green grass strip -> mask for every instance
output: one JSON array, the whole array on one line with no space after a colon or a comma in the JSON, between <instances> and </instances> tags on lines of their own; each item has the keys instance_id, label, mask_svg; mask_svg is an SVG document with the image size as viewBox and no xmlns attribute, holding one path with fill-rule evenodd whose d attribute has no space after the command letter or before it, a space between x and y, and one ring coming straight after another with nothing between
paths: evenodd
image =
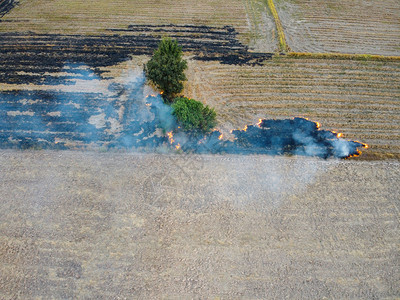
<instances>
[{"instance_id":1,"label":"green grass strip","mask_svg":"<svg viewBox=\"0 0 400 300\"><path fill-rule=\"evenodd\" d=\"M268 6L274 18L278 34L279 44L279 51L283 52L287 52L290 50L286 42L286 40L282 25L276 9L274 4L273 0L267 0Z\"/></svg>"}]
</instances>

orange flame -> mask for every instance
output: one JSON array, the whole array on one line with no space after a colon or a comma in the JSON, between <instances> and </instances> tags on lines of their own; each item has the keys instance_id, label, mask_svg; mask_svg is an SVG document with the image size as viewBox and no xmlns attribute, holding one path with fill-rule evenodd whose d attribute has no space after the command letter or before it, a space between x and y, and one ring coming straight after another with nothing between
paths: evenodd
<instances>
[{"instance_id":1,"label":"orange flame","mask_svg":"<svg viewBox=\"0 0 400 300\"><path fill-rule=\"evenodd\" d=\"M356 157L360 156L362 152L358 150L357 149L357 153L347 156L345 159L350 159L348 158Z\"/></svg>"},{"instance_id":2,"label":"orange flame","mask_svg":"<svg viewBox=\"0 0 400 300\"><path fill-rule=\"evenodd\" d=\"M171 132L167 132L168 140L169 138L169 142L172 146L173 144L174 146L175 140L173 137L173 131L169 131ZM175 149L177 150L181 149L181 147L180 143L178 143L175 145Z\"/></svg>"},{"instance_id":3,"label":"orange flame","mask_svg":"<svg viewBox=\"0 0 400 300\"><path fill-rule=\"evenodd\" d=\"M259 119L259 123L258 121L257 126L261 127L262 121L262 119Z\"/></svg>"},{"instance_id":4,"label":"orange flame","mask_svg":"<svg viewBox=\"0 0 400 300\"><path fill-rule=\"evenodd\" d=\"M362 151L358 150L356 151L358 152L352 155L348 155L350 156L346 157L346 159L354 157L357 157L361 155L362 153ZM358 141L354 141L361 144L363 148L367 149L368 148L370 147L366 144Z\"/></svg>"},{"instance_id":5,"label":"orange flame","mask_svg":"<svg viewBox=\"0 0 400 300\"><path fill-rule=\"evenodd\" d=\"M368 144L363 143L359 141L354 141L357 143L361 144L363 148L368 149L369 148Z\"/></svg>"},{"instance_id":6,"label":"orange flame","mask_svg":"<svg viewBox=\"0 0 400 300\"><path fill-rule=\"evenodd\" d=\"M173 138L173 132L171 131L169 132L167 132L167 134L170 144L172 145L175 141Z\"/></svg>"},{"instance_id":7,"label":"orange flame","mask_svg":"<svg viewBox=\"0 0 400 300\"><path fill-rule=\"evenodd\" d=\"M223 134L222 134L217 138L220 140L222 140L223 136Z\"/></svg>"},{"instance_id":8,"label":"orange flame","mask_svg":"<svg viewBox=\"0 0 400 300\"><path fill-rule=\"evenodd\" d=\"M248 127L247 125L246 125L243 130L244 131L246 132Z\"/></svg>"},{"instance_id":9,"label":"orange flame","mask_svg":"<svg viewBox=\"0 0 400 300\"><path fill-rule=\"evenodd\" d=\"M319 122L315 122L317 129L321 127L319 126L321 126Z\"/></svg>"},{"instance_id":10,"label":"orange flame","mask_svg":"<svg viewBox=\"0 0 400 300\"><path fill-rule=\"evenodd\" d=\"M336 138L338 138L342 137L342 133L339 133L335 131L330 131L338 137Z\"/></svg>"}]
</instances>

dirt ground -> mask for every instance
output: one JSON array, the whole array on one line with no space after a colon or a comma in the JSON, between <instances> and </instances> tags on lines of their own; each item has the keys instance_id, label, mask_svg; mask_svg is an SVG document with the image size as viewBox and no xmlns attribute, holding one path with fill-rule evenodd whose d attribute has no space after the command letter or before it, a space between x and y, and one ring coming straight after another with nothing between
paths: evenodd
<instances>
[{"instance_id":1,"label":"dirt ground","mask_svg":"<svg viewBox=\"0 0 400 300\"><path fill-rule=\"evenodd\" d=\"M399 283L399 195L400 166L398 161L354 161L322 160L311 158L255 156L207 156L57 151L23 151L1 150L0 155L0 299L124 299L128 298L147 299L324 299L328 298L351 299L395 299L400 296Z\"/></svg>"}]
</instances>

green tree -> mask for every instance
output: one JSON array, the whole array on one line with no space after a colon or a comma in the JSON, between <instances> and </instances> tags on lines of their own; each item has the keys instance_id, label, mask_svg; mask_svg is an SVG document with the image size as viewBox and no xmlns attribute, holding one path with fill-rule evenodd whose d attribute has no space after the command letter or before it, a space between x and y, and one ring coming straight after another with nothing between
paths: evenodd
<instances>
[{"instance_id":1,"label":"green tree","mask_svg":"<svg viewBox=\"0 0 400 300\"><path fill-rule=\"evenodd\" d=\"M176 94L180 93L183 89L183 82L187 79L184 72L187 68L187 62L182 57L183 54L181 45L180 47L177 41L170 38L163 38L159 44L152 57L145 66L145 73L148 79L152 81L157 87L162 90L164 100L170 102Z\"/></svg>"},{"instance_id":2,"label":"green tree","mask_svg":"<svg viewBox=\"0 0 400 300\"><path fill-rule=\"evenodd\" d=\"M216 114L215 110L207 106L205 106L199 101L198 101L184 97L176 97L172 105L173 113L182 127L184 129L193 133L193 134L210 132L210 130L216 126Z\"/></svg>"}]
</instances>

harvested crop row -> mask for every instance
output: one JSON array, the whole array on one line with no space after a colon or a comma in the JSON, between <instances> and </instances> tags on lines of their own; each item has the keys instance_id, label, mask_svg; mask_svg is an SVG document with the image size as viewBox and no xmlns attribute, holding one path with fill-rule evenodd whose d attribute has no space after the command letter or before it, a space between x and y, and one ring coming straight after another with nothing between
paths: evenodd
<instances>
[{"instance_id":1,"label":"harvested crop row","mask_svg":"<svg viewBox=\"0 0 400 300\"><path fill-rule=\"evenodd\" d=\"M308 52L331 52L367 54L396 55L400 54L399 46L400 42L400 2L395 0L381 1L311 0L300 1L296 0L283 0L276 3L286 36L289 45L293 51Z\"/></svg>"}]
</instances>

